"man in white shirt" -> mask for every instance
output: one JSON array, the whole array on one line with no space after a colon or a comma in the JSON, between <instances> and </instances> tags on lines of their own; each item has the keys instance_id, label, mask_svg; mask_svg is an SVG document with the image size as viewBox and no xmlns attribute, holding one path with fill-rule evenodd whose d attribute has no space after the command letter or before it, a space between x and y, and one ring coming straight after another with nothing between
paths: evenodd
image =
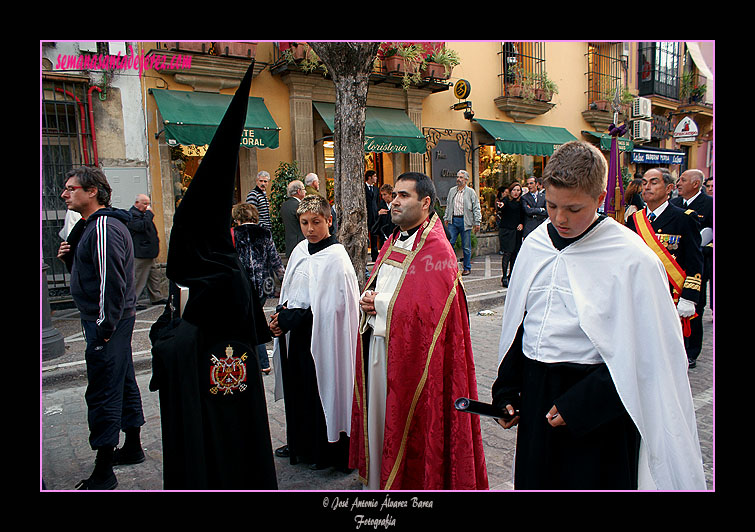
<instances>
[{"instance_id":1,"label":"man in white shirt","mask_svg":"<svg viewBox=\"0 0 755 532\"><path fill-rule=\"evenodd\" d=\"M456 180L458 185L451 188L448 192L444 223L448 231L449 242L454 245L459 235L461 235L463 258L463 276L471 274L471 231L478 232L482 218L479 200L475 191L469 185L469 174L464 170L459 170Z\"/></svg>"}]
</instances>

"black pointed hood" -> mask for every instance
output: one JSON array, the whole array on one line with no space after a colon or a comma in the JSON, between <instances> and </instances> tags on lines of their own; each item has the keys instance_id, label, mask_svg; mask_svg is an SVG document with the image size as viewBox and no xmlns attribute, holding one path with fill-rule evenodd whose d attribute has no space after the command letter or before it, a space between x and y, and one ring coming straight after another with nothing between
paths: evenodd
<instances>
[{"instance_id":1,"label":"black pointed hood","mask_svg":"<svg viewBox=\"0 0 755 532\"><path fill-rule=\"evenodd\" d=\"M232 332L235 328L248 326L254 314L252 290L237 256L230 234L235 178L241 139L247 111L253 68L252 63L240 84L181 202L176 210L170 237L166 274L174 282L189 288L189 297L182 318L199 327L212 327L215 332ZM260 307L258 316L263 312Z\"/></svg>"}]
</instances>

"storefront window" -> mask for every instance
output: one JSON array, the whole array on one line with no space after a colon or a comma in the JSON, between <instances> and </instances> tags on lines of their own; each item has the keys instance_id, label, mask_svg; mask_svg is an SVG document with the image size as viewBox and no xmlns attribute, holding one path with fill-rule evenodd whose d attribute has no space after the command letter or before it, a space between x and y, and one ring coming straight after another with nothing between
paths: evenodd
<instances>
[{"instance_id":1,"label":"storefront window","mask_svg":"<svg viewBox=\"0 0 755 532\"><path fill-rule=\"evenodd\" d=\"M541 177L545 158L540 156L513 154L503 154L497 151L495 146L480 146L480 201L482 213L481 231L497 231L497 225L495 217L495 202L497 197L502 197L508 187L516 181L523 186L527 177L532 176Z\"/></svg>"},{"instance_id":2,"label":"storefront window","mask_svg":"<svg viewBox=\"0 0 755 532\"><path fill-rule=\"evenodd\" d=\"M195 154L187 153L186 147L182 146L178 146L170 148L171 158L170 163L171 181L173 185L174 198L175 203L174 207L177 207L190 183L202 159L198 150Z\"/></svg>"}]
</instances>

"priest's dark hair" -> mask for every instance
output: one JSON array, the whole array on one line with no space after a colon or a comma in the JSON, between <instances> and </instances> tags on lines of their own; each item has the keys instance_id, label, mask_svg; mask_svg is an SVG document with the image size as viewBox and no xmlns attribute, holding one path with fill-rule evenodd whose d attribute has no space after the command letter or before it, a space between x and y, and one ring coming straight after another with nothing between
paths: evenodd
<instances>
[{"instance_id":1,"label":"priest's dark hair","mask_svg":"<svg viewBox=\"0 0 755 532\"><path fill-rule=\"evenodd\" d=\"M96 187L98 191L97 196L98 204L109 207L110 205L112 190L104 173L101 169L96 167L82 166L68 171L65 176L66 181L72 177L76 177L79 183L85 191Z\"/></svg>"},{"instance_id":2,"label":"priest's dark hair","mask_svg":"<svg viewBox=\"0 0 755 532\"><path fill-rule=\"evenodd\" d=\"M411 180L415 182L415 189L418 195L418 199L421 200L425 197L430 197L430 209L432 213L436 200L437 195L433 181L425 174L417 172L407 172L400 175L396 180L396 182L403 180Z\"/></svg>"},{"instance_id":3,"label":"priest's dark hair","mask_svg":"<svg viewBox=\"0 0 755 532\"><path fill-rule=\"evenodd\" d=\"M606 190L608 166L604 156L596 147L589 143L581 141L572 141L564 144L557 149L550 158L543 172L543 186L548 187L553 186L559 188L576 188L596 198Z\"/></svg>"}]
</instances>

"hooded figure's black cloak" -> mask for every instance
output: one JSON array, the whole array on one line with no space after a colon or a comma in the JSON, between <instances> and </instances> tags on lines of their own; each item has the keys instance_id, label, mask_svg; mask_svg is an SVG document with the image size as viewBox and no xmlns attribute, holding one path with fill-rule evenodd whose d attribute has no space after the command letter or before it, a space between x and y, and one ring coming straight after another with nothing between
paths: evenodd
<instances>
[{"instance_id":1,"label":"hooded figure's black cloak","mask_svg":"<svg viewBox=\"0 0 755 532\"><path fill-rule=\"evenodd\" d=\"M228 108L191 183L175 213L168 252L167 275L171 282L171 297L164 314L151 329L153 369L150 391L159 391L163 446L163 481L165 489L188 490L275 490L277 486L264 389L255 346L270 340L263 311L238 259L230 234L234 186L240 142L246 116L253 66L248 70ZM178 317L179 304L176 285L188 287L189 297L182 315Z\"/></svg>"}]
</instances>

